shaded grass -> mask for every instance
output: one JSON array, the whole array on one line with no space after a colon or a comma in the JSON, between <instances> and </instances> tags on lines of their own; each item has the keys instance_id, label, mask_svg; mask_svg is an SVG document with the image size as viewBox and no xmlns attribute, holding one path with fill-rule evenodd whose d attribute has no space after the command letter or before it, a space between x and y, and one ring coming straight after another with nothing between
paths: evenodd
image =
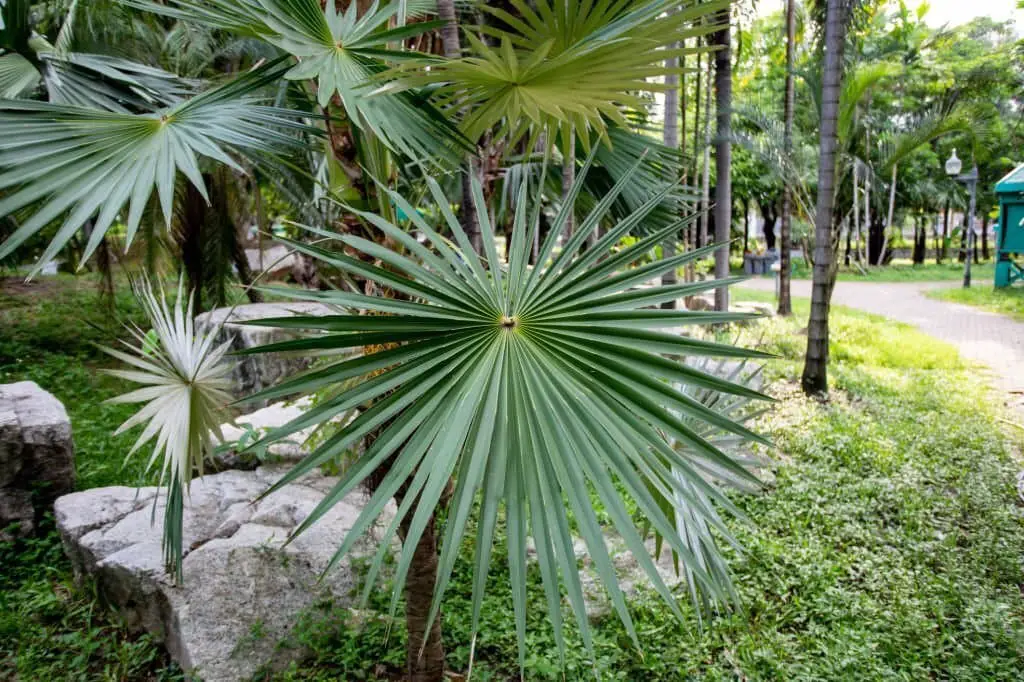
<instances>
[{"instance_id":1,"label":"shaded grass","mask_svg":"<svg viewBox=\"0 0 1024 682\"><path fill-rule=\"evenodd\" d=\"M125 391L124 383L97 371L108 362L95 343L114 345L123 331L122 322L144 320L126 286L119 287L112 306L100 299L95 278L63 276L42 278L28 287L19 279L0 280L0 384L33 380L64 403L72 423L79 489L118 484L134 485L149 482L143 471L144 460L136 458L124 466L124 458L134 440L130 434L119 437L110 435L134 411L131 405L107 405L103 401ZM162 650L149 637L132 635L98 602L90 584L75 586L52 519L45 518L38 539L0 544L0 679L35 680L166 680L180 677Z\"/></svg>"},{"instance_id":2,"label":"shaded grass","mask_svg":"<svg viewBox=\"0 0 1024 682\"><path fill-rule=\"evenodd\" d=\"M1019 286L1002 289L994 289L990 283L975 284L971 289L956 288L925 292L927 296L940 300L974 306L993 312L1008 315L1019 320L1024 320L1024 289Z\"/></svg>"}]
</instances>

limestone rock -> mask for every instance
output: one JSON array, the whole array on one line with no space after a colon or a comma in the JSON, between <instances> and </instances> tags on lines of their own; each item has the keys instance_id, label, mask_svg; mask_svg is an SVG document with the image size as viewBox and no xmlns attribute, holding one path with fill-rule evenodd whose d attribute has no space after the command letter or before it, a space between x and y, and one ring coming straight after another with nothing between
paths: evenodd
<instances>
[{"instance_id":1,"label":"limestone rock","mask_svg":"<svg viewBox=\"0 0 1024 682\"><path fill-rule=\"evenodd\" d=\"M63 404L32 381L0 385L0 540L31 533L39 514L58 496L73 490L75 482L74 451L70 423Z\"/></svg>"},{"instance_id":2,"label":"limestone rock","mask_svg":"<svg viewBox=\"0 0 1024 682\"><path fill-rule=\"evenodd\" d=\"M252 501L281 476L285 469L262 467L252 472L230 471L194 480L185 511L183 581L175 586L164 571L161 554L163 495L153 488L108 487L76 493L58 499L55 506L57 525L77 575L92 574L102 596L133 629L144 630L163 642L174 660L206 682L247 680L274 657L276 644L285 638L301 612L326 597L343 606L350 603L358 579L347 557L320 582L319 577L364 506L364 494L358 491L347 496L313 526L284 548L284 540L311 512L337 480L316 472L256 502ZM359 543L353 556L365 555L379 545L376 529ZM157 514L151 522L154 500Z\"/></svg>"},{"instance_id":3,"label":"limestone rock","mask_svg":"<svg viewBox=\"0 0 1024 682\"><path fill-rule=\"evenodd\" d=\"M251 248L245 249L246 257L250 271L254 273L265 273L263 279L278 280L286 280L298 262L298 257L285 245L275 244L265 248L261 251L257 248Z\"/></svg>"},{"instance_id":4,"label":"limestone rock","mask_svg":"<svg viewBox=\"0 0 1024 682\"><path fill-rule=\"evenodd\" d=\"M238 324L243 321L298 315L332 315L332 309L325 304L305 302L241 304L233 308L219 308L196 317L196 331L205 334L217 330L217 343L232 341L232 349L239 350L251 348L295 338L297 334L292 330ZM312 360L309 354L266 353L232 358L235 363L231 374L233 395L240 398L274 385L289 376L308 367ZM264 402L256 405L264 408L268 404Z\"/></svg>"}]
</instances>

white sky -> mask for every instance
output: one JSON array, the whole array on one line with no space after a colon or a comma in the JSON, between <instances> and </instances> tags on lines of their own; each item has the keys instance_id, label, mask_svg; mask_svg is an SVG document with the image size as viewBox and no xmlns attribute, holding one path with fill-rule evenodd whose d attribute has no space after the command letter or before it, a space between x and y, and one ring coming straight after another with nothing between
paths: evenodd
<instances>
[{"instance_id":1,"label":"white sky","mask_svg":"<svg viewBox=\"0 0 1024 682\"><path fill-rule=\"evenodd\" d=\"M1024 28L1024 11L1016 10L1016 0L929 0L930 8L925 20L931 25L937 27L947 23L955 25L964 23L977 16L987 16L1002 20L1013 18L1017 20L1018 33ZM759 13L769 13L783 7L783 0L758 0ZM918 0L909 0L908 4L913 7L919 4Z\"/></svg>"}]
</instances>

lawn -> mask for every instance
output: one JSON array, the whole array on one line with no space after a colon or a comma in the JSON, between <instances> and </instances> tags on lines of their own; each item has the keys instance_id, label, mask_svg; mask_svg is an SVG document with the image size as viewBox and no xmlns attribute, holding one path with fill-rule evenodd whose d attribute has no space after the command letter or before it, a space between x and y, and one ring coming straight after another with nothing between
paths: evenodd
<instances>
[{"instance_id":1,"label":"lawn","mask_svg":"<svg viewBox=\"0 0 1024 682\"><path fill-rule=\"evenodd\" d=\"M1011 316L1019 320L1024 320L1024 288L1019 286L1002 289L994 289L989 282L973 285L970 289L956 288L925 292L930 297L951 302L975 306L986 310Z\"/></svg>"},{"instance_id":2,"label":"lawn","mask_svg":"<svg viewBox=\"0 0 1024 682\"><path fill-rule=\"evenodd\" d=\"M656 597L642 590L632 605L643 651L637 651L614 618L598 622L593 661L572 632L563 677L536 573L530 576L528 680L589 680L596 669L605 680L1019 680L1024 674L1024 526L1015 487L1019 435L1005 432L995 402L951 348L902 325L842 309L833 310L833 396L828 404L800 397L792 384L804 346L807 302L798 300L794 320L773 320L745 334L782 356L767 369L781 405L759 425L777 444L774 478L764 494L735 498L757 525L735 527L747 551L731 557L745 611L707 616L699 630L695 613L687 607L683 623L671 618ZM163 680L180 676L151 641L129 635L103 609L87 586L75 587L53 532L35 541L0 548L0 680ZM91 283L63 277L47 290L0 292L0 383L32 378L65 401L73 422L82 487L140 481L138 468L120 469L127 439L111 439L108 432L124 418L124 408L100 402L122 388L94 371L103 361L90 342L109 342L117 335L114 319L138 316L128 296L118 295L116 317L99 305ZM403 660L405 643L400 623L387 639L384 620L369 617L359 629L350 624L346 611L326 605L307 614L286 646L305 653L302 661L262 678L280 680L369 680ZM515 638L501 537L479 638L474 680L509 680L516 674ZM447 594L444 621L450 668L464 671L467 663L471 555L464 553Z\"/></svg>"},{"instance_id":3,"label":"lawn","mask_svg":"<svg viewBox=\"0 0 1024 682\"><path fill-rule=\"evenodd\" d=\"M886 266L866 268L862 270L856 267L841 267L836 279L843 281L882 282L909 282L958 281L963 279L964 265L954 260L938 264L933 262L917 265L908 260L896 260ZM990 281L994 276L994 262L989 261L972 265L972 279ZM798 279L811 279L811 267L802 260L797 260L794 265L793 278ZM742 270L734 268L735 274L742 274Z\"/></svg>"}]
</instances>

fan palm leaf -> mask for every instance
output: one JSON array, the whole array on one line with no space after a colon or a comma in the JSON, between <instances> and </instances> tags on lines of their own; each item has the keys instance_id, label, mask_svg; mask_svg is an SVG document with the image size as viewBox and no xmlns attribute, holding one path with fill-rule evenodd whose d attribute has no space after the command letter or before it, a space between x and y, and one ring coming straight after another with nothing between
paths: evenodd
<instances>
[{"instance_id":1,"label":"fan palm leaf","mask_svg":"<svg viewBox=\"0 0 1024 682\"><path fill-rule=\"evenodd\" d=\"M457 147L463 143L456 131L425 99L410 92L384 94L374 93L376 77L388 68L388 61L410 59L416 53L393 50L389 46L438 27L440 22L420 22L389 29L388 24L400 10L400 3L374 4L360 16L358 3L352 2L346 11L338 12L333 2L322 3L318 0L173 0L165 5L145 0L129 0L129 4L181 19L199 22L205 25L259 38L295 57L298 63L284 74L285 79L316 82L316 98L321 106L326 106L337 95L349 119L356 127L371 131L391 149L418 160L433 163L458 160Z\"/></svg>"},{"instance_id":2,"label":"fan palm leaf","mask_svg":"<svg viewBox=\"0 0 1024 682\"><path fill-rule=\"evenodd\" d=\"M242 170L230 154L242 150L252 154L271 154L303 143L299 137L286 133L286 129L310 130L296 121L296 112L261 105L257 92L280 77L280 64L271 63L217 88L213 88L171 107L144 114L119 113L89 108L19 100L0 101L0 126L6 132L0 140L0 190L9 192L0 201L0 217L39 202L39 208L0 247L0 260L11 253L18 245L56 219L66 216L39 263L51 259L88 220L97 215L82 261L87 260L122 209L127 205L127 244L132 242L146 205L155 187L165 220L170 223L176 174L181 172L205 195L198 159L205 158Z\"/></svg>"},{"instance_id":3,"label":"fan palm leaf","mask_svg":"<svg viewBox=\"0 0 1024 682\"><path fill-rule=\"evenodd\" d=\"M636 641L636 635L588 489L595 491L621 537L671 608L680 613L670 589L661 579L626 506L629 497L677 555L699 591L724 602L731 597L714 560L699 556L662 507L663 498L683 507L691 523L731 539L715 508L737 511L711 480L758 485L744 463L702 436L703 424L743 439L764 441L741 423L701 402L679 386L756 399L764 395L680 361L685 356L760 357L758 352L712 342L682 332L688 327L750 318L745 314L660 310L658 303L733 283L726 279L650 289L643 284L714 250L714 246L632 268L693 217L665 227L616 252L611 249L640 226L660 204L668 189L656 195L586 248L587 241L633 177L627 173L569 237L565 236L569 202L579 193L594 156L589 158L542 246L535 266L527 263L540 209L528 187L518 191L509 258L499 259L486 209L478 216L484 232L484 255L477 256L437 183L429 181L437 211L455 241L444 238L400 194L388 193L425 241L374 214L359 213L405 253L353 236L313 230L318 236L342 242L338 251L291 241L293 248L376 284L394 297L342 292L277 291L296 298L331 302L348 313L317 318L300 316L254 322L307 331L308 337L262 347L252 352L365 350L363 354L286 381L256 398L317 390L355 379L355 385L266 436L270 442L358 407L362 413L313 451L274 486L277 490L370 436L372 443L298 529L301 533L387 462L389 468L333 559L340 561L400 489L406 491L365 580L364 595L372 588L399 525L408 528L394 581L403 586L416 545L453 479L430 621L434 619L478 500L472 630L477 633L496 527L504 519L521 663L525 660L527 538L533 537L556 639L563 649L561 595L564 590L587 647L592 644L573 547L572 526L583 539L615 609ZM717 556L713 543L700 543L700 552ZM381 266L344 254L358 252ZM478 183L474 187L479 207L484 205Z\"/></svg>"},{"instance_id":4,"label":"fan palm leaf","mask_svg":"<svg viewBox=\"0 0 1024 682\"><path fill-rule=\"evenodd\" d=\"M437 95L459 109L470 109L462 125L467 138L476 139L497 125L500 134L517 140L525 131L574 125L586 147L592 130L603 136L609 121L626 128L625 110L645 107L643 93L661 90L666 58L693 53L693 49L671 48L674 43L715 31L714 16L731 4L726 0L697 4L666 15L680 3L654 0L645 2L542 0L536 3L511 2L519 16L494 8L486 9L509 26L511 30L494 32L499 44L491 46L467 31L470 53L467 57L431 64L429 70L414 62L397 76L405 85L438 85Z\"/></svg>"},{"instance_id":5,"label":"fan palm leaf","mask_svg":"<svg viewBox=\"0 0 1024 682\"><path fill-rule=\"evenodd\" d=\"M143 386L110 400L114 403L144 403L139 411L120 426L114 435L145 425L127 457L132 456L147 443L154 442L149 461L150 469L160 460L160 483L168 488L164 518L164 556L169 572L180 579L182 562L182 515L184 502L192 477L203 473L205 456L222 440L220 425L228 420L224 407L230 400L230 365L223 360L231 344L214 345L215 334L200 335L194 328L193 313L194 296L185 296L180 283L174 308L168 306L164 292L155 293L148 280L135 285L136 294L152 326L151 335L133 327L128 328L139 345L125 344L131 352L108 348L103 350L132 368L104 370L108 374Z\"/></svg>"}]
</instances>

